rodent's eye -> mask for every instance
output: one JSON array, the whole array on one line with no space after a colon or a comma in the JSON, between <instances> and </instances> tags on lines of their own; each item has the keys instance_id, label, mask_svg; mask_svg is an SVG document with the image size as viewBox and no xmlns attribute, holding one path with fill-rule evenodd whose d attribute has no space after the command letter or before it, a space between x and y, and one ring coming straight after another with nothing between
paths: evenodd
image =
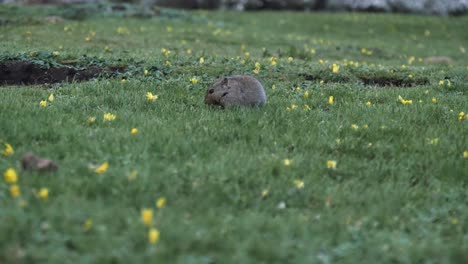
<instances>
[{"instance_id":1,"label":"rodent's eye","mask_svg":"<svg viewBox=\"0 0 468 264\"><path fill-rule=\"evenodd\" d=\"M214 93L214 89L209 89L208 93L210 94Z\"/></svg>"}]
</instances>

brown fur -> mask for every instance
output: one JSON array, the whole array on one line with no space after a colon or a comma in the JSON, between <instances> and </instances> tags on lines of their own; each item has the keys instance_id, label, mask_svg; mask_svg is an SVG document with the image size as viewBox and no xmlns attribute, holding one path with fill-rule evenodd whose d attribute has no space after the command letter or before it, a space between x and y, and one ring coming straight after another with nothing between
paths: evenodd
<instances>
[{"instance_id":1,"label":"brown fur","mask_svg":"<svg viewBox=\"0 0 468 264\"><path fill-rule=\"evenodd\" d=\"M208 88L205 97L205 104L210 105L219 105L223 107L240 106L262 106L266 104L267 100L265 90L259 81L253 77L248 75L236 75L238 76L223 77L217 80L212 86Z\"/></svg>"}]
</instances>

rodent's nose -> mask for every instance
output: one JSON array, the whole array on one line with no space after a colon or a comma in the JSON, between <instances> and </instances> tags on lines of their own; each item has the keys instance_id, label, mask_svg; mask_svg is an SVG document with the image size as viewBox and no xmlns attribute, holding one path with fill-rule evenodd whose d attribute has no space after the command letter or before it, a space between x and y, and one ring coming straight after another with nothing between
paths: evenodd
<instances>
[{"instance_id":1,"label":"rodent's nose","mask_svg":"<svg viewBox=\"0 0 468 264\"><path fill-rule=\"evenodd\" d=\"M209 89L208 93L210 94L214 93L214 89Z\"/></svg>"}]
</instances>

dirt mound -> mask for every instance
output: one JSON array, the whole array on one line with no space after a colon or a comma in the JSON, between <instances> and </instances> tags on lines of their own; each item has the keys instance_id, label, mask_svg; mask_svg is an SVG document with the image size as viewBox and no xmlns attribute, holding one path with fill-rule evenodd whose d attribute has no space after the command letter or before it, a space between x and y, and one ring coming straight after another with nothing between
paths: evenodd
<instances>
[{"instance_id":1,"label":"dirt mound","mask_svg":"<svg viewBox=\"0 0 468 264\"><path fill-rule=\"evenodd\" d=\"M112 72L112 69L105 68L101 68L97 66L90 66L84 69L77 69L73 67L65 66L49 68L46 68L40 65L30 61L13 60L0 63L0 85L11 85L15 84L24 85L41 84L62 82L85 81L99 76L104 73Z\"/></svg>"}]
</instances>

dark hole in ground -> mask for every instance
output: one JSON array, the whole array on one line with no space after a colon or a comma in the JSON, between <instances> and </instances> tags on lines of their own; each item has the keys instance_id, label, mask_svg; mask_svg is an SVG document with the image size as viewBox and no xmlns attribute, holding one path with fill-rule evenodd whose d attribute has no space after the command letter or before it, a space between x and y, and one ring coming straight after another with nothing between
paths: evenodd
<instances>
[{"instance_id":1,"label":"dark hole in ground","mask_svg":"<svg viewBox=\"0 0 468 264\"><path fill-rule=\"evenodd\" d=\"M65 66L49 68L45 68L40 65L30 61L13 60L0 63L0 85L11 85L15 84L20 85L27 85L78 81L84 81L98 77L104 74L114 74L125 69L121 67L106 67L90 66L87 68L81 69L77 69L73 67Z\"/></svg>"},{"instance_id":2,"label":"dark hole in ground","mask_svg":"<svg viewBox=\"0 0 468 264\"><path fill-rule=\"evenodd\" d=\"M424 85L429 83L430 82L426 79L407 79L392 77L381 76L377 77L376 76L368 77L362 77L362 76L358 78L366 85L387 86L408 87L410 87L418 85Z\"/></svg>"}]
</instances>

